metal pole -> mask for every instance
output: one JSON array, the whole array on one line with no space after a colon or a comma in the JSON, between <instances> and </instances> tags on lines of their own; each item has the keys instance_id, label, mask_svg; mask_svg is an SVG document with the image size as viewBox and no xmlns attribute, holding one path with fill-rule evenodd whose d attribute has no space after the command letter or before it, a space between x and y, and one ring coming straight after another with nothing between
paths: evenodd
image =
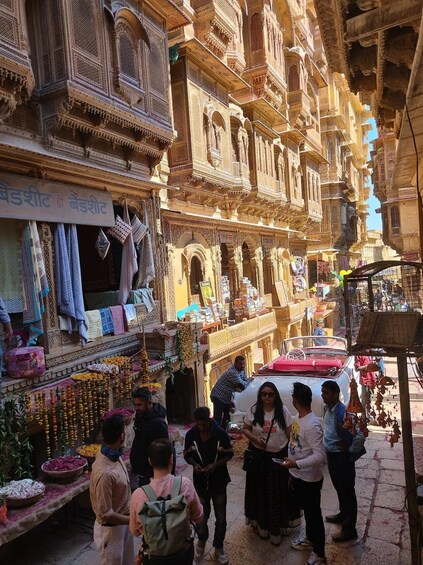
<instances>
[{"instance_id":1,"label":"metal pole","mask_svg":"<svg viewBox=\"0 0 423 565\"><path fill-rule=\"evenodd\" d=\"M421 565L421 553L419 536L420 530L420 516L417 501L417 489L415 473L414 456L410 407L410 400L408 380L407 359L406 355L398 355L397 360L400 400L404 463L406 490L406 498L408 510L409 523L411 543L411 549L412 565Z\"/></svg>"}]
</instances>

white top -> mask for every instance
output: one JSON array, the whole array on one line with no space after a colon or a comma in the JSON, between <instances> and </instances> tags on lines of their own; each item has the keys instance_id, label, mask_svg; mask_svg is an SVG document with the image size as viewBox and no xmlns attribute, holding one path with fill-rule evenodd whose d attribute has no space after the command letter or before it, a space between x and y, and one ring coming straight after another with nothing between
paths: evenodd
<instances>
[{"instance_id":1,"label":"white top","mask_svg":"<svg viewBox=\"0 0 423 565\"><path fill-rule=\"evenodd\" d=\"M290 468L289 470L293 477L300 479L306 482L315 482L320 481L323 477L323 466L325 459L325 453L323 445L323 433L321 421L313 412L311 412L303 417L296 417L292 425L291 434L288 450L288 457L295 458L298 468Z\"/></svg>"},{"instance_id":2,"label":"white top","mask_svg":"<svg viewBox=\"0 0 423 565\"><path fill-rule=\"evenodd\" d=\"M274 409L270 412L264 412L264 426L262 427L257 424L253 425L254 414L253 411L254 406L249 409L244 419L245 424L252 427L252 433L266 440L268 435L271 423L274 416ZM274 421L266 448L266 451L275 453L283 449L289 441L284 430L279 426L278 422ZM293 420L291 415L287 408L283 405L283 410L286 426L287 428L291 425Z\"/></svg>"}]
</instances>

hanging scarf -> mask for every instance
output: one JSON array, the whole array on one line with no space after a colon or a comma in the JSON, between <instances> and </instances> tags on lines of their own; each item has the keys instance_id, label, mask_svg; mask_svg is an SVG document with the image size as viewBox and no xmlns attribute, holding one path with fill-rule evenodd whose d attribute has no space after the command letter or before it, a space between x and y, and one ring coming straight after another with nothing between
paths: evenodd
<instances>
[{"instance_id":1,"label":"hanging scarf","mask_svg":"<svg viewBox=\"0 0 423 565\"><path fill-rule=\"evenodd\" d=\"M107 447L104 443L101 447L101 453L113 462L117 462L122 454L122 447L117 450Z\"/></svg>"}]
</instances>

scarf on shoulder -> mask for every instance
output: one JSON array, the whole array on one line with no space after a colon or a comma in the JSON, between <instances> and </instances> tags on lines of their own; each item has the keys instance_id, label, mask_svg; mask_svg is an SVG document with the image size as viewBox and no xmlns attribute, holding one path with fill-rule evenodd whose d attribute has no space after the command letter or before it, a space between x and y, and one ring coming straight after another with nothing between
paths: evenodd
<instances>
[{"instance_id":1,"label":"scarf on shoulder","mask_svg":"<svg viewBox=\"0 0 423 565\"><path fill-rule=\"evenodd\" d=\"M101 448L101 453L108 458L113 462L117 462L119 459L122 453L122 449L117 450L110 448L103 444Z\"/></svg>"}]
</instances>

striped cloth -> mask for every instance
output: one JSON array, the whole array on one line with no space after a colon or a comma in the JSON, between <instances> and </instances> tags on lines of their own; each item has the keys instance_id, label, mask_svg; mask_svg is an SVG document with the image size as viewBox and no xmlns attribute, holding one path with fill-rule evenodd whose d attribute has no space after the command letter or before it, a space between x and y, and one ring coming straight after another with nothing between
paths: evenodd
<instances>
[{"instance_id":1,"label":"striped cloth","mask_svg":"<svg viewBox=\"0 0 423 565\"><path fill-rule=\"evenodd\" d=\"M113 334L114 332L114 327L112 315L109 308L102 308L98 311L100 311L102 327L102 334L104 335Z\"/></svg>"},{"instance_id":2,"label":"striped cloth","mask_svg":"<svg viewBox=\"0 0 423 565\"><path fill-rule=\"evenodd\" d=\"M113 319L114 331L114 335L121 335L125 333L124 311L122 305L118 305L109 307Z\"/></svg>"}]
</instances>

